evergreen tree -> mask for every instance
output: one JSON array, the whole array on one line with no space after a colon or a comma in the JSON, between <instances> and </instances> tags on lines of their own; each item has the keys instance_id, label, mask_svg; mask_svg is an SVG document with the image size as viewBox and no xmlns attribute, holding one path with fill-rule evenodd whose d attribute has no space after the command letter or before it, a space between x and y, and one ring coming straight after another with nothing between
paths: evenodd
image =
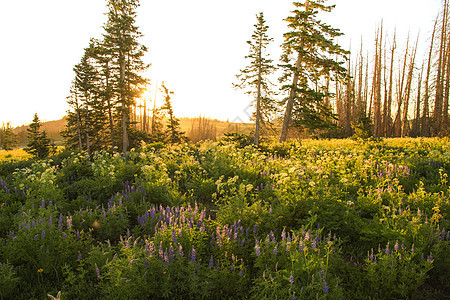
<instances>
[{"instance_id":1,"label":"evergreen tree","mask_svg":"<svg viewBox=\"0 0 450 300\"><path fill-rule=\"evenodd\" d=\"M142 59L147 49L137 41L142 35L135 24L136 14L136 10L139 5L139 0L109 0L107 5L108 9L108 20L104 28L106 32L104 38L103 47L105 47L105 53L111 57L110 64L110 70L112 90L116 99L118 123L121 129L122 151L126 152L130 144L130 134L131 108L134 106L136 98L140 96L148 80L141 76L140 74L147 69L149 65L145 64Z\"/></svg>"},{"instance_id":2,"label":"evergreen tree","mask_svg":"<svg viewBox=\"0 0 450 300\"><path fill-rule=\"evenodd\" d=\"M106 147L106 138L105 134L107 118L104 100L100 92L100 74L96 65L95 48L95 41L91 40L90 46L86 50L79 64L74 67L75 76L67 103L72 107L73 111L69 111L68 114L66 129L62 134L66 139L66 145L70 148L78 148L81 150L85 150L89 153L93 151L102 149Z\"/></svg>"},{"instance_id":3,"label":"evergreen tree","mask_svg":"<svg viewBox=\"0 0 450 300\"><path fill-rule=\"evenodd\" d=\"M28 135L28 142L27 146L24 150L28 153L40 159L45 158L51 155L55 152L55 147L51 144L50 140L47 136L46 130L41 132L40 131L41 124L37 113L36 113L31 124L29 125L30 129L27 129Z\"/></svg>"},{"instance_id":4,"label":"evergreen tree","mask_svg":"<svg viewBox=\"0 0 450 300\"><path fill-rule=\"evenodd\" d=\"M187 140L180 128L180 123L178 118L175 118L171 101L171 95L173 95L173 91L169 91L163 81L161 88L162 93L163 91L164 103L162 109L166 111L168 119L167 124L166 134L168 142L173 144L178 143L184 142Z\"/></svg>"},{"instance_id":5,"label":"evergreen tree","mask_svg":"<svg viewBox=\"0 0 450 300\"><path fill-rule=\"evenodd\" d=\"M7 125L3 124L2 128L0 128L0 144L1 148L8 151L8 150L12 150L17 144L18 140L17 139L17 134L14 133L12 129L10 121L5 124Z\"/></svg>"},{"instance_id":6,"label":"evergreen tree","mask_svg":"<svg viewBox=\"0 0 450 300\"><path fill-rule=\"evenodd\" d=\"M318 11L330 12L334 6L326 6L323 1L307 0L303 3L298 1L293 3L296 8L291 16L286 19L290 31L284 34L283 53L281 57L283 72L280 82L285 83L281 90L288 91L288 96L285 100L286 106L280 139L280 143L286 140L291 121L297 127L316 129L329 127L334 117L330 106L324 100L330 96L330 91L320 82L324 78L330 78L334 74L334 80L338 81L346 77L346 70L339 58L344 58L348 52L342 49L333 39L341 35L339 31L317 20Z\"/></svg>"},{"instance_id":7,"label":"evergreen tree","mask_svg":"<svg viewBox=\"0 0 450 300\"><path fill-rule=\"evenodd\" d=\"M241 83L233 85L237 88L247 89L246 93L254 96L256 109L255 114L255 130L254 141L256 145L259 145L260 129L261 122L264 124L264 120L269 121L272 114L276 112L276 107L273 99L270 96L274 94L270 89L271 84L268 78L275 70L275 68L272 63L273 61L265 56L265 51L268 45L273 39L268 37L267 32L269 27L265 23L264 15L261 11L257 17L257 23L254 25L255 29L251 37L251 41L246 41L250 48L250 53L245 58L249 60L249 65L244 69L240 70L241 73L236 76Z\"/></svg>"},{"instance_id":8,"label":"evergreen tree","mask_svg":"<svg viewBox=\"0 0 450 300\"><path fill-rule=\"evenodd\" d=\"M72 109L67 111L66 123L65 130L61 132L61 136L64 137L65 143L66 148L70 149L74 149L78 148L79 152L84 149L83 144L83 135L84 129L81 111L81 106L78 100L78 93L75 87L74 81L71 86L70 94L67 98L67 102Z\"/></svg>"}]
</instances>

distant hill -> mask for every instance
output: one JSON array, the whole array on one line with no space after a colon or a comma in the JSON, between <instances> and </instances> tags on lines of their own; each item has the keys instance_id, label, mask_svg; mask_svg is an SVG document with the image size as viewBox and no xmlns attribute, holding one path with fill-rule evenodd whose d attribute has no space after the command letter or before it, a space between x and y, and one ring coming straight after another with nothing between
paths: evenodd
<instances>
[{"instance_id":1,"label":"distant hill","mask_svg":"<svg viewBox=\"0 0 450 300\"><path fill-rule=\"evenodd\" d=\"M180 124L181 128L192 141L196 142L199 140L207 139L216 140L220 139L226 132L236 132L249 134L252 131L254 126L253 123L235 123L213 119L199 117L195 118L180 118ZM56 145L63 144L63 139L59 133L64 130L66 125L66 116L61 119L52 121L42 122L41 130L45 130L47 133L49 138L54 141ZM12 129L18 136L19 146L23 146L27 144L27 133L28 125L25 125Z\"/></svg>"}]
</instances>

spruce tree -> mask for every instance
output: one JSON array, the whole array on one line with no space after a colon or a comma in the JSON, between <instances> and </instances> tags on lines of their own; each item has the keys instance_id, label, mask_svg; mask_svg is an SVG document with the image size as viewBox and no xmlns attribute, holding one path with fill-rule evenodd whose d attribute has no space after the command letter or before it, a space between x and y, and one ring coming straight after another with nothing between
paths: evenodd
<instances>
[{"instance_id":1,"label":"spruce tree","mask_svg":"<svg viewBox=\"0 0 450 300\"><path fill-rule=\"evenodd\" d=\"M142 93L142 91L148 83L147 79L141 76L142 72L146 70L149 66L143 62L143 57L148 48L139 43L139 39L142 35L135 24L136 15L136 10L139 5L139 0L109 0L107 5L108 9L108 21L104 27L105 31L103 45L105 55L110 55L110 82L116 100L117 116L117 123L120 124L122 145L122 151L126 152L130 144L130 137L131 109L134 105L136 100Z\"/></svg>"},{"instance_id":2,"label":"spruce tree","mask_svg":"<svg viewBox=\"0 0 450 300\"><path fill-rule=\"evenodd\" d=\"M283 70L283 74L279 81L284 84L281 89L289 94L284 102L286 106L280 138L280 142L285 141L292 122L295 127L314 129L329 127L334 117L331 109L324 100L331 95L329 90L320 81L328 77L337 81L346 78L346 71L342 60L348 52L341 48L333 39L343 34L317 19L318 11L330 12L334 6L326 6L323 1L307 0L303 2L294 2L295 9L292 16L286 19L290 31L284 34L283 53L280 66Z\"/></svg>"},{"instance_id":3,"label":"spruce tree","mask_svg":"<svg viewBox=\"0 0 450 300\"><path fill-rule=\"evenodd\" d=\"M260 131L260 125L265 121L269 121L272 115L276 110L275 102L271 97L273 93L270 88L272 85L268 78L275 70L271 59L269 59L265 52L269 43L274 40L268 37L267 32L269 28L266 24L263 13L261 11L257 16L257 23L254 25L255 29L251 37L251 40L247 41L250 49L249 54L245 57L249 62L248 66L244 69L240 70L240 74L236 76L240 82L233 87L237 88L246 89L246 93L255 97L254 106L255 104L255 130L254 141L257 146L259 145Z\"/></svg>"},{"instance_id":4,"label":"spruce tree","mask_svg":"<svg viewBox=\"0 0 450 300\"><path fill-rule=\"evenodd\" d=\"M163 95L164 99L164 103L162 109L166 111L168 120L167 119L166 133L166 137L167 142L174 144L184 142L186 141L186 137L184 136L184 132L181 131L179 119L175 118L172 105L171 99L171 95L173 95L173 91L171 91L167 88L163 81L161 88Z\"/></svg>"},{"instance_id":5,"label":"spruce tree","mask_svg":"<svg viewBox=\"0 0 450 300\"><path fill-rule=\"evenodd\" d=\"M51 155L55 152L55 147L51 143L50 139L47 136L46 131L40 131L41 124L37 113L35 113L34 117L32 122L27 130L28 134L27 139L28 137L28 142L27 147L23 149L28 153L40 159L45 158Z\"/></svg>"},{"instance_id":6,"label":"spruce tree","mask_svg":"<svg viewBox=\"0 0 450 300\"><path fill-rule=\"evenodd\" d=\"M5 126L5 123L0 129L0 144L1 148L8 151L8 150L12 150L17 144L18 140L17 139L17 134L14 133L10 122L7 122Z\"/></svg>"}]
</instances>

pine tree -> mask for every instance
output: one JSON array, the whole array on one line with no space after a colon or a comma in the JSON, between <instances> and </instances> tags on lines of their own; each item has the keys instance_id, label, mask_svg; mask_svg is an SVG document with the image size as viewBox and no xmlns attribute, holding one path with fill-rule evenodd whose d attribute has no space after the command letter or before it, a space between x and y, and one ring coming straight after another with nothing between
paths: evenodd
<instances>
[{"instance_id":1,"label":"pine tree","mask_svg":"<svg viewBox=\"0 0 450 300\"><path fill-rule=\"evenodd\" d=\"M7 122L5 126L5 123L0 129L0 144L1 148L8 151L8 150L12 150L17 144L18 140L17 139L17 134L14 133L10 122Z\"/></svg>"},{"instance_id":2,"label":"pine tree","mask_svg":"<svg viewBox=\"0 0 450 300\"><path fill-rule=\"evenodd\" d=\"M261 11L257 17L257 23L254 25L255 29L251 37L251 41L246 41L250 48L250 53L245 58L249 60L249 65L244 69L240 70L241 73L236 76L241 83L233 85L237 88L247 89L246 93L254 96L256 109L255 114L255 130L254 141L257 146L259 145L260 129L260 125L270 121L271 117L276 111L275 101L270 97L274 94L270 88L271 84L268 78L275 70L271 59L265 57L265 52L269 44L273 39L268 37L267 32L269 28L266 24L263 13Z\"/></svg>"},{"instance_id":3,"label":"pine tree","mask_svg":"<svg viewBox=\"0 0 450 300\"><path fill-rule=\"evenodd\" d=\"M139 75L149 67L141 60L148 49L137 41L142 35L135 24L136 14L136 10L139 5L139 0L109 0L107 5L108 9L108 20L104 28L106 32L103 45L107 54L111 56L110 64L111 70L111 81L113 93L116 98L117 108L118 124L120 124L122 145L122 151L125 153L130 145L130 139L131 109L134 107L136 99L140 96L148 80Z\"/></svg>"},{"instance_id":4,"label":"pine tree","mask_svg":"<svg viewBox=\"0 0 450 300\"><path fill-rule=\"evenodd\" d=\"M334 6L327 6L321 1L306 0L304 3L298 2L293 3L296 8L291 16L286 19L290 31L284 34L283 53L281 60L284 73L280 81L285 83L281 89L290 93L286 99L286 108L279 142L285 142L292 120L295 126L313 129L330 127L333 115L330 107L325 106L324 99L329 96L329 91L321 85L320 80L325 76L335 75L333 79L337 81L342 80L346 77L346 69L342 65L344 61L338 61L348 53L332 40L341 35L339 31L317 20L318 11L330 12Z\"/></svg>"},{"instance_id":5,"label":"pine tree","mask_svg":"<svg viewBox=\"0 0 450 300\"><path fill-rule=\"evenodd\" d=\"M179 119L175 118L171 101L171 96L174 93L168 89L163 82L161 86L161 91L163 94L164 99L164 103L162 109L166 111L168 119L166 129L167 142L174 144L184 142L188 139L184 136L184 132L181 131Z\"/></svg>"},{"instance_id":6,"label":"pine tree","mask_svg":"<svg viewBox=\"0 0 450 300\"><path fill-rule=\"evenodd\" d=\"M55 147L51 143L50 139L47 136L46 131L40 131L41 124L38 115L36 113L31 124L29 125L30 129L27 129L28 133L28 142L27 147L23 149L28 153L40 159L45 158L51 155L55 152Z\"/></svg>"}]
</instances>

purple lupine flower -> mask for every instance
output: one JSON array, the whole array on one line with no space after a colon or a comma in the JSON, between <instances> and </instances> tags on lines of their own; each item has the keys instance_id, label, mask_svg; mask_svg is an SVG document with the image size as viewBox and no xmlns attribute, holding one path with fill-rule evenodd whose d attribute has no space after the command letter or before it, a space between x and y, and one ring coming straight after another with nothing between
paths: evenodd
<instances>
[{"instance_id":1,"label":"purple lupine flower","mask_svg":"<svg viewBox=\"0 0 450 300\"><path fill-rule=\"evenodd\" d=\"M80 233L77 229L76 234L76 238L79 239L80 239Z\"/></svg>"},{"instance_id":2,"label":"purple lupine flower","mask_svg":"<svg viewBox=\"0 0 450 300\"><path fill-rule=\"evenodd\" d=\"M253 233L256 234L257 232L257 224L256 222L253 229Z\"/></svg>"},{"instance_id":3,"label":"purple lupine flower","mask_svg":"<svg viewBox=\"0 0 450 300\"><path fill-rule=\"evenodd\" d=\"M303 252L303 242L304 241L300 240L299 245L299 252Z\"/></svg>"},{"instance_id":4,"label":"purple lupine flower","mask_svg":"<svg viewBox=\"0 0 450 300\"><path fill-rule=\"evenodd\" d=\"M100 271L96 263L95 264L96 275L99 280L100 278Z\"/></svg>"},{"instance_id":5,"label":"purple lupine flower","mask_svg":"<svg viewBox=\"0 0 450 300\"><path fill-rule=\"evenodd\" d=\"M209 268L212 268L214 265L213 257L212 254L209 262Z\"/></svg>"},{"instance_id":6,"label":"purple lupine flower","mask_svg":"<svg viewBox=\"0 0 450 300\"><path fill-rule=\"evenodd\" d=\"M144 265L145 268L148 268L148 260L145 260Z\"/></svg>"},{"instance_id":7,"label":"purple lupine flower","mask_svg":"<svg viewBox=\"0 0 450 300\"><path fill-rule=\"evenodd\" d=\"M81 252L78 252L78 260L81 260L82 259L82 255Z\"/></svg>"},{"instance_id":8,"label":"purple lupine flower","mask_svg":"<svg viewBox=\"0 0 450 300\"><path fill-rule=\"evenodd\" d=\"M191 261L194 262L196 261L196 249L195 251L194 247L192 247L191 257Z\"/></svg>"},{"instance_id":9,"label":"purple lupine flower","mask_svg":"<svg viewBox=\"0 0 450 300\"><path fill-rule=\"evenodd\" d=\"M50 200L48 204L49 206L53 205L53 201Z\"/></svg>"},{"instance_id":10,"label":"purple lupine flower","mask_svg":"<svg viewBox=\"0 0 450 300\"><path fill-rule=\"evenodd\" d=\"M403 240L401 246L402 250L405 250L406 247L404 242Z\"/></svg>"},{"instance_id":11,"label":"purple lupine flower","mask_svg":"<svg viewBox=\"0 0 450 300\"><path fill-rule=\"evenodd\" d=\"M395 251L398 251L399 249L399 247L398 240L397 240L394 246Z\"/></svg>"},{"instance_id":12,"label":"purple lupine flower","mask_svg":"<svg viewBox=\"0 0 450 300\"><path fill-rule=\"evenodd\" d=\"M283 230L281 234L282 241L284 242L286 238L286 234L285 229L284 227Z\"/></svg>"},{"instance_id":13,"label":"purple lupine flower","mask_svg":"<svg viewBox=\"0 0 450 300\"><path fill-rule=\"evenodd\" d=\"M172 236L173 244L177 244L177 240L176 231L174 227L172 230Z\"/></svg>"},{"instance_id":14,"label":"purple lupine flower","mask_svg":"<svg viewBox=\"0 0 450 300\"><path fill-rule=\"evenodd\" d=\"M14 232L11 232L11 237L14 238L15 236Z\"/></svg>"},{"instance_id":15,"label":"purple lupine flower","mask_svg":"<svg viewBox=\"0 0 450 300\"><path fill-rule=\"evenodd\" d=\"M316 250L317 246L317 243L315 239L314 239L312 243L312 248L311 246L312 250Z\"/></svg>"},{"instance_id":16,"label":"purple lupine flower","mask_svg":"<svg viewBox=\"0 0 450 300\"><path fill-rule=\"evenodd\" d=\"M63 238L66 238L67 236L67 235L64 231L62 234Z\"/></svg>"},{"instance_id":17,"label":"purple lupine flower","mask_svg":"<svg viewBox=\"0 0 450 300\"><path fill-rule=\"evenodd\" d=\"M258 243L255 245L255 247L256 255L259 256L260 256L261 252L260 251L260 247Z\"/></svg>"},{"instance_id":18,"label":"purple lupine flower","mask_svg":"<svg viewBox=\"0 0 450 300\"><path fill-rule=\"evenodd\" d=\"M41 238L45 238L45 230L42 230L41 234Z\"/></svg>"},{"instance_id":19,"label":"purple lupine flower","mask_svg":"<svg viewBox=\"0 0 450 300\"><path fill-rule=\"evenodd\" d=\"M294 282L294 277L292 271L291 272L289 278L290 285L291 284L295 283Z\"/></svg>"},{"instance_id":20,"label":"purple lupine flower","mask_svg":"<svg viewBox=\"0 0 450 300\"><path fill-rule=\"evenodd\" d=\"M164 253L162 243L162 241L161 241L159 246L158 251L160 259L164 260L162 259L164 259Z\"/></svg>"},{"instance_id":21,"label":"purple lupine flower","mask_svg":"<svg viewBox=\"0 0 450 300\"><path fill-rule=\"evenodd\" d=\"M326 281L324 281L324 285L323 290L324 293L329 293L329 289L328 285Z\"/></svg>"},{"instance_id":22,"label":"purple lupine flower","mask_svg":"<svg viewBox=\"0 0 450 300\"><path fill-rule=\"evenodd\" d=\"M242 270L240 270L239 275L241 277L243 277L243 273Z\"/></svg>"},{"instance_id":23,"label":"purple lupine flower","mask_svg":"<svg viewBox=\"0 0 450 300\"><path fill-rule=\"evenodd\" d=\"M167 250L167 248L164 252L164 263L166 266L169 262L169 258Z\"/></svg>"},{"instance_id":24,"label":"purple lupine flower","mask_svg":"<svg viewBox=\"0 0 450 300\"><path fill-rule=\"evenodd\" d=\"M45 201L43 198L41 202L41 207L44 208L45 208Z\"/></svg>"},{"instance_id":25,"label":"purple lupine flower","mask_svg":"<svg viewBox=\"0 0 450 300\"><path fill-rule=\"evenodd\" d=\"M415 248L413 243L411 250L412 254L413 253L415 252Z\"/></svg>"},{"instance_id":26,"label":"purple lupine flower","mask_svg":"<svg viewBox=\"0 0 450 300\"><path fill-rule=\"evenodd\" d=\"M388 255L390 254L389 243L388 241L385 251L385 254Z\"/></svg>"},{"instance_id":27,"label":"purple lupine flower","mask_svg":"<svg viewBox=\"0 0 450 300\"><path fill-rule=\"evenodd\" d=\"M273 250L273 254L276 255L277 255L277 250L278 244L276 244Z\"/></svg>"},{"instance_id":28,"label":"purple lupine flower","mask_svg":"<svg viewBox=\"0 0 450 300\"><path fill-rule=\"evenodd\" d=\"M270 239L273 243L276 239L274 234L272 231L269 233Z\"/></svg>"},{"instance_id":29,"label":"purple lupine flower","mask_svg":"<svg viewBox=\"0 0 450 300\"><path fill-rule=\"evenodd\" d=\"M34 238L34 240L37 240L38 239L38 235L35 235Z\"/></svg>"},{"instance_id":30,"label":"purple lupine flower","mask_svg":"<svg viewBox=\"0 0 450 300\"><path fill-rule=\"evenodd\" d=\"M59 217L58 223L58 227L61 231L63 228L63 218L61 214Z\"/></svg>"},{"instance_id":31,"label":"purple lupine flower","mask_svg":"<svg viewBox=\"0 0 450 300\"><path fill-rule=\"evenodd\" d=\"M427 260L431 263L434 261L434 258L431 251L430 254Z\"/></svg>"},{"instance_id":32,"label":"purple lupine flower","mask_svg":"<svg viewBox=\"0 0 450 300\"><path fill-rule=\"evenodd\" d=\"M307 242L308 241L310 240L310 231L309 230L305 233L304 238Z\"/></svg>"}]
</instances>

